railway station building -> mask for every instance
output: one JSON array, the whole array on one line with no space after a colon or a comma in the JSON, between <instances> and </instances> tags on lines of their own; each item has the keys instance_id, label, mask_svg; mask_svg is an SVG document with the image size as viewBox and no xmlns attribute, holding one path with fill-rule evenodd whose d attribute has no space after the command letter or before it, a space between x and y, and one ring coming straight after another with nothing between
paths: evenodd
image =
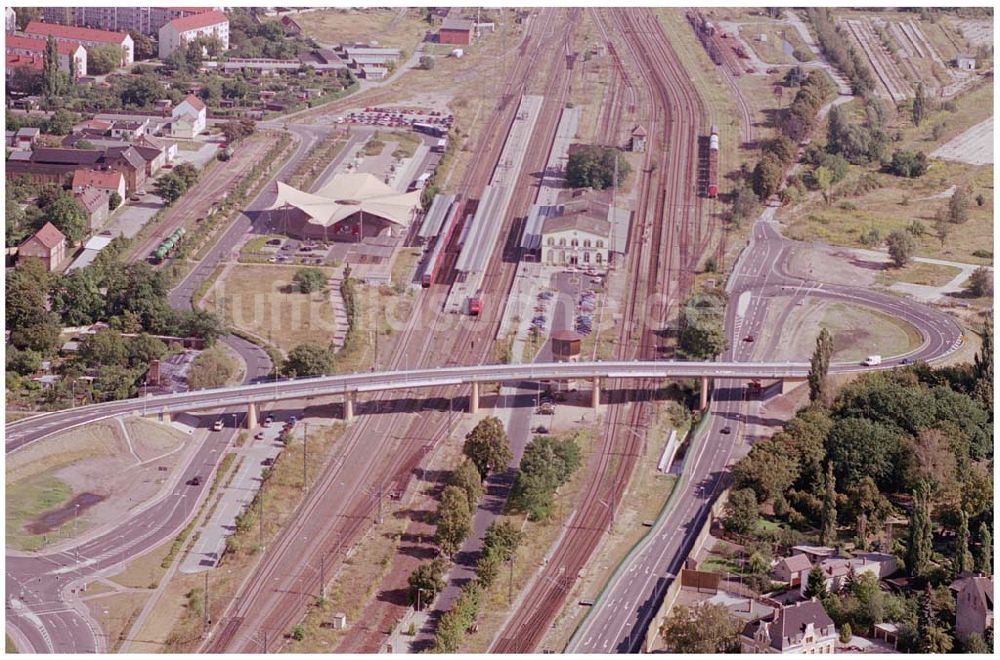
<instances>
[{"instance_id":1,"label":"railway station building","mask_svg":"<svg viewBox=\"0 0 1000 660\"><path fill-rule=\"evenodd\" d=\"M606 270L616 254L624 254L631 214L629 210L613 206L612 199L607 192L588 189L575 189L561 192L555 205L534 205L529 214L521 244L523 259L557 267Z\"/></svg>"},{"instance_id":2,"label":"railway station building","mask_svg":"<svg viewBox=\"0 0 1000 660\"><path fill-rule=\"evenodd\" d=\"M369 173L340 174L315 193L308 193L278 181L278 198L269 210L271 229L295 238L347 242L359 242L365 238L381 236L394 236L406 231L414 219L420 206L421 191L400 193Z\"/></svg>"}]
</instances>

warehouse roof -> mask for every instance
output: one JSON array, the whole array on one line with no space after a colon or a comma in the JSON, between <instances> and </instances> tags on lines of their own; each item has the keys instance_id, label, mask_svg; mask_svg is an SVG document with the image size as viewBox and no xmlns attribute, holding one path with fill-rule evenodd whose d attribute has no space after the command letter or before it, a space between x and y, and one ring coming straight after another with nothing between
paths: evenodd
<instances>
[{"instance_id":1,"label":"warehouse roof","mask_svg":"<svg viewBox=\"0 0 1000 660\"><path fill-rule=\"evenodd\" d=\"M471 31L474 27L474 23L472 20L447 18L443 22L440 29L443 30L466 31Z\"/></svg>"},{"instance_id":2,"label":"warehouse roof","mask_svg":"<svg viewBox=\"0 0 1000 660\"><path fill-rule=\"evenodd\" d=\"M418 233L418 236L423 239L428 239L437 235L440 231L453 206L457 196L453 194L449 195L439 194L435 196Z\"/></svg>"}]
</instances>

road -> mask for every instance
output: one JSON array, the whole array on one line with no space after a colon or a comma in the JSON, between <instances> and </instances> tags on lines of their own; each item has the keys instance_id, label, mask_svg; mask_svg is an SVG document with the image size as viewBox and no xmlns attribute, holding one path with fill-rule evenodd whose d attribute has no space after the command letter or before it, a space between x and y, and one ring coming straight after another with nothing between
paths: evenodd
<instances>
[{"instance_id":1,"label":"road","mask_svg":"<svg viewBox=\"0 0 1000 660\"><path fill-rule=\"evenodd\" d=\"M155 548L183 527L197 510L212 481L212 476L223 451L237 431L231 427L221 432L196 431L193 441L203 443L187 466L177 474L175 483L164 496L137 512L128 512L128 524L86 540L57 552L30 554L8 550L6 556L7 627L16 629L17 638L29 644L31 649L19 648L21 652L74 653L108 652L109 646L100 627L79 599L81 586L99 576L117 573L123 564ZM200 486L187 485L194 476L202 477Z\"/></svg>"},{"instance_id":2,"label":"road","mask_svg":"<svg viewBox=\"0 0 1000 660\"><path fill-rule=\"evenodd\" d=\"M566 652L587 653L636 652L669 584L676 576L708 514L730 462L746 431L745 422L759 403L744 401L741 380L721 379L716 381L710 411L712 418L702 438L691 441L696 454L685 459L683 481L670 511L659 521L627 563L613 577L592 610L569 642ZM736 265L728 287L731 302L727 311L726 327L732 348L722 357L727 361L749 360L756 344L741 340L749 334L757 338L772 337L771 351L781 333L768 333L763 324L775 296L786 295L787 312L805 297L839 300L876 309L912 324L924 338L922 346L907 357L930 362L945 356L960 345L962 329L951 317L909 300L863 288L809 282L788 272L788 257L796 242L782 237L772 221L774 209L770 207L752 229L751 242ZM719 432L728 425L734 432L725 436ZM884 364L898 365L898 357ZM830 371L844 371L842 365Z\"/></svg>"},{"instance_id":3,"label":"road","mask_svg":"<svg viewBox=\"0 0 1000 660\"><path fill-rule=\"evenodd\" d=\"M99 626L79 599L78 587L100 575L116 573L121 564L155 548L186 525L212 480L208 478L214 471L223 451L237 430L228 429L222 433L213 433L183 471L170 494L141 512L130 516L127 525L59 552L21 556L8 550L6 575L8 600L7 623L22 646L21 651L76 653L107 651L108 645ZM169 302L176 309L190 309L192 294L253 227L250 218L242 213L201 263L184 278L170 294ZM247 365L245 382L249 383L271 374L272 366L267 353L254 344L230 335L221 339L239 354ZM286 178L315 144L330 132L330 127L290 124L286 128L298 137L299 143L294 154L272 179ZM62 418L48 421L47 431L7 443L5 451L12 451L28 442L79 425ZM248 206L249 210L266 208L273 200L273 186L269 185ZM201 486L190 486L185 483L196 474L203 477ZM283 124L261 123L263 128L278 128Z\"/></svg>"}]
</instances>

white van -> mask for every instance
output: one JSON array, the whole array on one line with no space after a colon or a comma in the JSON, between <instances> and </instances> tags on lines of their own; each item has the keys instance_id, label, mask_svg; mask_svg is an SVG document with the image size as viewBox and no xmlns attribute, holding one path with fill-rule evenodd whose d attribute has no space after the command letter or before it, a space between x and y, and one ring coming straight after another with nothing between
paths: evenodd
<instances>
[{"instance_id":1,"label":"white van","mask_svg":"<svg viewBox=\"0 0 1000 660\"><path fill-rule=\"evenodd\" d=\"M880 365L882 361L881 355L869 355L863 360L862 364L866 366L873 366Z\"/></svg>"}]
</instances>

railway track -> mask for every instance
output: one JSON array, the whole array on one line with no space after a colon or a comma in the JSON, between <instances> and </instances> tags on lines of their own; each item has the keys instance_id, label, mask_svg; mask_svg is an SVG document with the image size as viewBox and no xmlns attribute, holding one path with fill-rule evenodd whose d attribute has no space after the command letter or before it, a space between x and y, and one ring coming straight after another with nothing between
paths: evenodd
<instances>
[{"instance_id":1,"label":"railway track","mask_svg":"<svg viewBox=\"0 0 1000 660\"><path fill-rule=\"evenodd\" d=\"M624 38L626 53L635 63L654 101L649 132L651 139L640 184L637 218L630 237L629 271L635 274L621 325L619 359L656 356L662 349L662 331L670 306L690 286L691 234L701 209L696 190L697 142L700 102L689 87L655 15L643 11L611 10L607 19ZM514 613L496 639L491 651L501 653L534 652L611 522L646 441L639 431L648 421L653 409L649 404L649 383L644 383L632 406L612 406L608 412L604 436L588 462L588 486L570 524L543 570L530 585ZM592 11L603 37L611 42L600 12Z\"/></svg>"},{"instance_id":2,"label":"railway track","mask_svg":"<svg viewBox=\"0 0 1000 660\"><path fill-rule=\"evenodd\" d=\"M346 447L324 471L262 563L241 587L240 596L228 606L218 633L204 645L211 652L237 651L258 652L263 648L263 634L276 641L296 622L318 589L320 557L331 557L331 576L336 568L336 562L369 526L379 502L368 496L356 496L348 506L343 504L343 491L384 492L387 483L406 484L434 441L447 431L447 414L435 414L420 410L420 404L402 403L392 411L418 417L399 435L398 415L361 416L343 442ZM421 299L389 362L393 366L452 362L480 363L490 349L488 339L498 326L500 310L487 306L477 322L462 324L456 332L427 332L440 305L441 286L434 286ZM491 122L481 144L491 152L481 158L462 184L465 191L473 188L491 173L503 135L495 132L508 126L501 115ZM508 290L514 274L513 266L502 261L500 250L494 251L490 266L500 266L500 273L486 284L493 293ZM531 67L520 61L507 82L506 91L523 89L523 80L517 79L530 73ZM555 28L558 12L544 11L535 26ZM381 446L360 451L362 442L380 438ZM434 395L455 396L448 388ZM544 52L545 42L539 39L537 48ZM381 397L366 405L381 405ZM331 523L330 514L340 510ZM538 27L527 32L529 38Z\"/></svg>"}]
</instances>

